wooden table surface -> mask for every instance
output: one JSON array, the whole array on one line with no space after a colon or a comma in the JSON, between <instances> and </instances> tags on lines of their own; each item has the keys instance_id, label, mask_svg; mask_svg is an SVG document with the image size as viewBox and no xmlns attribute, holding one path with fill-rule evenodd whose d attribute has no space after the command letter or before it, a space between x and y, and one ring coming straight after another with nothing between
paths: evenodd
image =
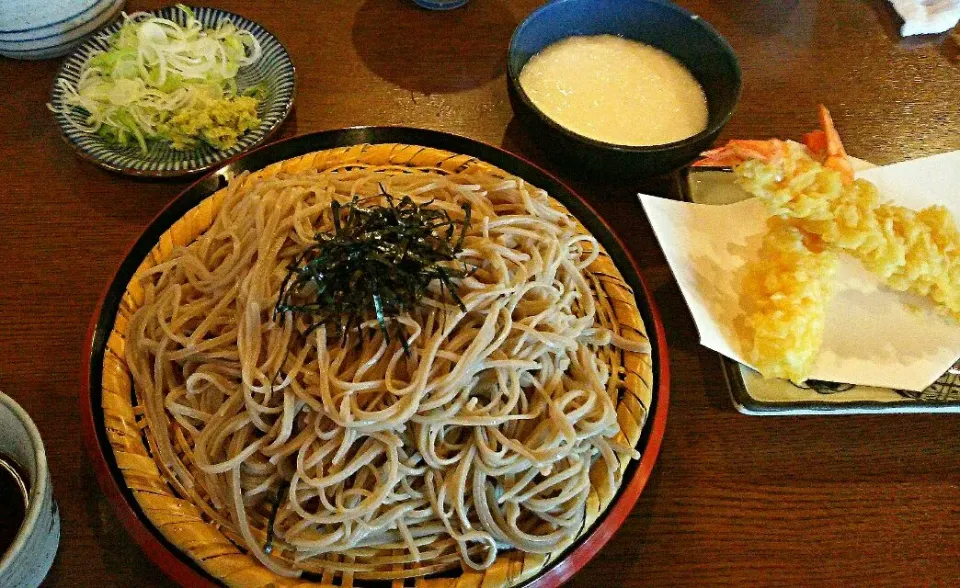
<instances>
[{"instance_id":1,"label":"wooden table surface","mask_svg":"<svg viewBox=\"0 0 960 588\"><path fill-rule=\"evenodd\" d=\"M696 330L635 195L638 189L664 194L671 184L670 178L628 183L583 181L548 161L529 132L513 119L505 82L505 51L513 28L539 3L535 0L472 0L466 8L444 14L418 10L407 0L217 0L215 4L253 19L277 35L293 55L299 77L296 109L280 136L355 125L401 124L455 132L518 152L566 179L601 212L638 257L663 317L671 356L672 386L666 437L651 481L624 526L571 584L575 586L708 585L960 585L960 418L947 415L761 418L742 416L732 409L717 355L699 345ZM62 140L45 105L59 60L30 63L0 59L4 98L0 102L0 388L22 403L38 424L46 445L64 526L59 554L47 582L51 586L166 586L171 584L129 539L99 489L82 442L78 410L82 349L93 308L131 241L188 182L137 181L108 173L78 159ZM679 3L705 17L731 42L743 65L744 89L740 105L722 137L796 137L815 125L815 104L829 105L850 153L881 164L960 148L960 64L954 42L905 43L897 37L889 8L878 0L794 0L755 2L736 0L685 0ZM127 10L153 8L160 3L131 0Z\"/></svg>"}]
</instances>

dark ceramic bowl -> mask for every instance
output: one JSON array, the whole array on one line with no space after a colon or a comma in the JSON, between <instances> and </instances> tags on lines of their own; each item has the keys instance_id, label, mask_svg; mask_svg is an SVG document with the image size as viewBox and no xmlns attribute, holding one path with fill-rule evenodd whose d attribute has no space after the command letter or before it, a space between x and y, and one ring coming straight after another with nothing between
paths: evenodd
<instances>
[{"instance_id":1,"label":"dark ceramic bowl","mask_svg":"<svg viewBox=\"0 0 960 588\"><path fill-rule=\"evenodd\" d=\"M571 172L583 171L606 176L629 177L649 177L666 173L686 165L712 144L732 114L740 94L741 74L738 61L731 47L715 29L699 17L665 0L555 0L534 11L515 30L510 44L507 66L511 99L517 116L526 123L536 143L571 167ZM531 57L551 44L570 36L612 34L656 47L672 55L687 67L703 87L707 99L709 113L707 129L684 140L655 146L624 146L591 139L560 126L536 107L520 86L519 78L522 68Z\"/></svg>"}]
</instances>

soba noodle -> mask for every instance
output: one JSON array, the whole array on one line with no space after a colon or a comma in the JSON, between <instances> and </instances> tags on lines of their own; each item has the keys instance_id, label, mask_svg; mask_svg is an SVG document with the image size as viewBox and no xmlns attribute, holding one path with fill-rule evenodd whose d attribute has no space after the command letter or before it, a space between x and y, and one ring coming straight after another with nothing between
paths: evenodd
<instances>
[{"instance_id":1,"label":"soba noodle","mask_svg":"<svg viewBox=\"0 0 960 588\"><path fill-rule=\"evenodd\" d=\"M547 194L516 179L398 168L352 166L319 172L288 173L255 182L243 176L232 183L212 226L188 246L177 249L144 278L145 302L129 322L126 356L152 437L152 450L173 489L199 506L214 524L278 575L325 571L370 578L430 573L462 564L479 570L490 566L502 548L550 552L583 526L593 463L602 460L610 487L619 485L621 459L638 457L620 432L616 412L617 390L604 357L620 348L649 353L648 341L626 338L599 326L590 280L584 271L601 252L597 242L568 215L551 207ZM462 203L469 202L474 214L459 260L477 268L458 285L466 313L434 287L415 310L398 318L409 337L409 354L394 337L388 342L374 319L363 324L364 337L321 327L307 335L294 315L271 316L289 263L322 231L331 228L330 201L348 202L354 194L373 197L382 191L446 209L454 219L463 219Z\"/></svg>"}]
</instances>

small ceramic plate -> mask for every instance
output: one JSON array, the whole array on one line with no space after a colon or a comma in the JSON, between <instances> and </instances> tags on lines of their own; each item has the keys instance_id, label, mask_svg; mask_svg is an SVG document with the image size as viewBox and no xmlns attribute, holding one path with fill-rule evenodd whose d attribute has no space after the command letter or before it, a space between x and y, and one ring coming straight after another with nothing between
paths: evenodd
<instances>
[{"instance_id":1,"label":"small ceramic plate","mask_svg":"<svg viewBox=\"0 0 960 588\"><path fill-rule=\"evenodd\" d=\"M721 356L724 372L735 408L744 414L761 415L905 413L960 413L960 361L956 364L928 388L919 392L809 380L802 386L783 379L763 379L756 371L737 362ZM712 168L690 168L684 176L680 188L684 199L695 203L719 205L733 203L749 196L735 184L733 174L728 170ZM867 169L875 166L865 161L853 159L855 170Z\"/></svg>"},{"instance_id":2,"label":"small ceramic plate","mask_svg":"<svg viewBox=\"0 0 960 588\"><path fill-rule=\"evenodd\" d=\"M207 28L227 19L239 28L250 32L259 42L263 51L261 58L254 64L241 68L236 79L240 90L263 83L267 89L267 95L257 108L262 125L243 134L232 148L219 150L205 144L186 150L176 150L158 142L149 143L148 153L144 154L137 145L120 146L96 134L85 133L71 123L68 117L81 122L86 114L82 109L76 108L66 113L62 109L65 99L61 79L73 85L77 83L82 66L94 52L107 49L109 38L121 28L122 21L113 24L79 47L77 51L66 59L55 80L51 98L55 118L67 143L82 157L109 170L128 175L148 177L172 177L193 174L207 170L262 143L273 134L290 113L293 104L295 89L295 68L286 49L274 36L259 25L240 16L223 10L202 7L192 8L197 19ZM185 24L186 15L176 7L170 6L150 13L173 20L179 24Z\"/></svg>"},{"instance_id":3,"label":"small ceramic plate","mask_svg":"<svg viewBox=\"0 0 960 588\"><path fill-rule=\"evenodd\" d=\"M126 0L19 0L4 3L0 15L0 54L10 58L30 60L51 58L66 55L72 51L100 28L116 19Z\"/></svg>"}]
</instances>

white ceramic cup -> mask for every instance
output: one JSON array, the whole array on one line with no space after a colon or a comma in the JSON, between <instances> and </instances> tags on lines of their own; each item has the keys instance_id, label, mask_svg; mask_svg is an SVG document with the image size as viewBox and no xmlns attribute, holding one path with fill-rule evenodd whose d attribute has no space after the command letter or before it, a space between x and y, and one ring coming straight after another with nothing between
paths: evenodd
<instances>
[{"instance_id":1,"label":"white ceramic cup","mask_svg":"<svg viewBox=\"0 0 960 588\"><path fill-rule=\"evenodd\" d=\"M12 458L19 466L28 479L29 492L26 516L18 534L7 551L0 555L0 587L30 588L39 586L51 567L59 545L60 529L59 511L52 494L52 486L44 449L38 430L26 412L11 398L0 392L0 453Z\"/></svg>"}]
</instances>

